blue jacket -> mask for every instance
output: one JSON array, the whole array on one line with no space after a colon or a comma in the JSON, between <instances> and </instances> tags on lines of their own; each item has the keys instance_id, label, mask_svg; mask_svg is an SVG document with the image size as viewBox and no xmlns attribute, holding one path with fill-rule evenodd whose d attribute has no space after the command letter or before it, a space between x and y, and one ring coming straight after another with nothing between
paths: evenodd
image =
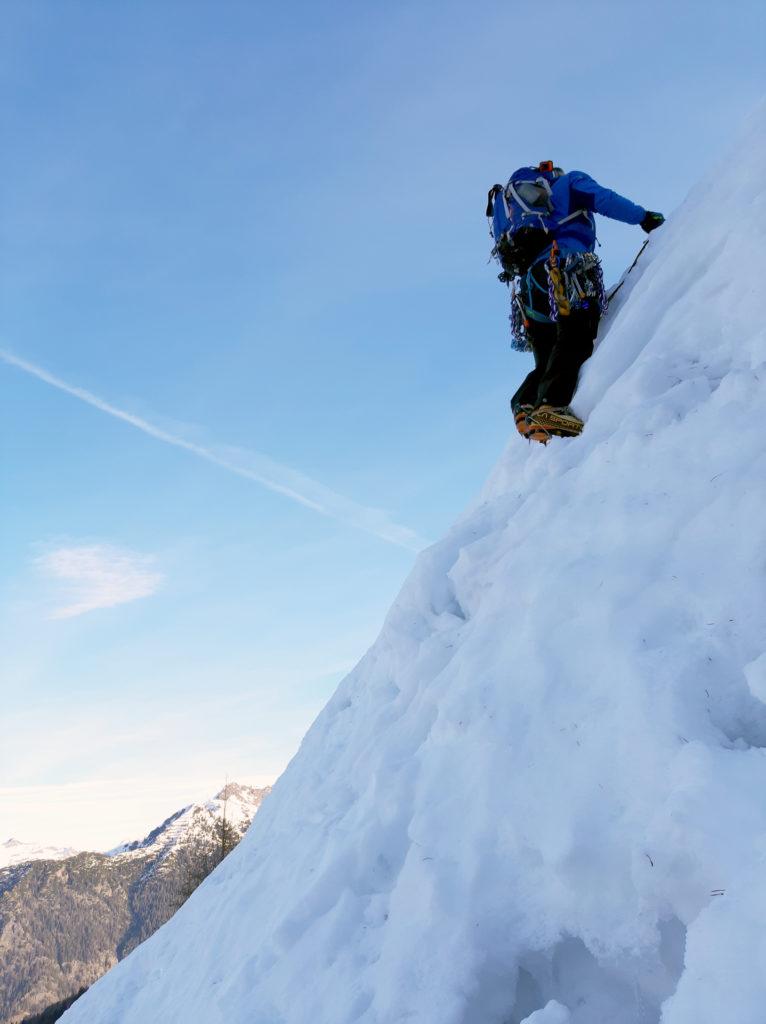
<instances>
[{"instance_id":1,"label":"blue jacket","mask_svg":"<svg viewBox=\"0 0 766 1024\"><path fill-rule=\"evenodd\" d=\"M577 217L560 226L556 231L556 238L561 252L591 252L595 249L596 233L593 212L629 224L639 224L648 211L613 191L605 188L584 172L575 170L556 178L545 172L551 184L551 194L555 217L561 219L580 209L587 211L587 216ZM550 247L543 254L548 255Z\"/></svg>"}]
</instances>

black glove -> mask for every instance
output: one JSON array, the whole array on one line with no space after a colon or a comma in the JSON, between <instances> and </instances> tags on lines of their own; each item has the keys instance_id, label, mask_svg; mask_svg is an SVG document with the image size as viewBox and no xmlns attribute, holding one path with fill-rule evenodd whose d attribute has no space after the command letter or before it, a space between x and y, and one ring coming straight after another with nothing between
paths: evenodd
<instances>
[{"instance_id":1,"label":"black glove","mask_svg":"<svg viewBox=\"0 0 766 1024\"><path fill-rule=\"evenodd\" d=\"M648 211L640 223L640 226L647 234L663 224L665 220L664 216L660 213Z\"/></svg>"}]
</instances>

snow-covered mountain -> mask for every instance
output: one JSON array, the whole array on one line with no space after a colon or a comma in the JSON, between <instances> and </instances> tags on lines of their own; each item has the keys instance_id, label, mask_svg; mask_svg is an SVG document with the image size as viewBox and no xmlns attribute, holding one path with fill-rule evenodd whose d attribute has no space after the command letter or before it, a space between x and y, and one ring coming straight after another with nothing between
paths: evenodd
<instances>
[{"instance_id":1,"label":"snow-covered mountain","mask_svg":"<svg viewBox=\"0 0 766 1024\"><path fill-rule=\"evenodd\" d=\"M224 820L240 835L246 831L265 796L270 792L270 787L260 788L230 782L213 798L203 803L196 803L183 808L172 815L143 839L121 844L108 852L108 856L145 855L165 856L181 844L208 833L212 822Z\"/></svg>"},{"instance_id":2,"label":"snow-covered mountain","mask_svg":"<svg viewBox=\"0 0 766 1024\"><path fill-rule=\"evenodd\" d=\"M10 838L5 842L0 844L0 869L19 864L39 860L58 860L75 855L78 851L73 848L67 847L42 846L35 843L24 842L14 838Z\"/></svg>"},{"instance_id":3,"label":"snow-covered mountain","mask_svg":"<svg viewBox=\"0 0 766 1024\"><path fill-rule=\"evenodd\" d=\"M228 823L241 835L246 830L270 787L261 788L235 783L230 783L213 798L203 803L192 804L176 812L143 839L124 843L108 851L107 856L116 856L128 853L166 853L185 840L187 836L192 837L213 820L225 817ZM22 841L12 837L0 844L0 869L38 860L61 860L75 855L80 851L71 847L59 847Z\"/></svg>"},{"instance_id":4,"label":"snow-covered mountain","mask_svg":"<svg viewBox=\"0 0 766 1024\"><path fill-rule=\"evenodd\" d=\"M22 860L0 871L0 1024L11 1024L32 1013L42 1011L88 986L167 921L203 878L244 833L269 790L231 783L211 800L181 809L142 840L124 845L109 853L82 852L53 859L41 851L39 858ZM21 857L19 845L10 849Z\"/></svg>"},{"instance_id":5,"label":"snow-covered mountain","mask_svg":"<svg viewBox=\"0 0 766 1024\"><path fill-rule=\"evenodd\" d=\"M766 352L762 272L766 235L766 127L762 110L749 138L701 185L658 233L621 291L574 403L588 421L583 437L530 447L514 436L479 499L441 542L422 554L374 645L328 703L243 842L165 927L93 987L62 1019L69 1024L481 1024L763 1024L766 1012L766 574L766 449Z\"/></svg>"}]
</instances>

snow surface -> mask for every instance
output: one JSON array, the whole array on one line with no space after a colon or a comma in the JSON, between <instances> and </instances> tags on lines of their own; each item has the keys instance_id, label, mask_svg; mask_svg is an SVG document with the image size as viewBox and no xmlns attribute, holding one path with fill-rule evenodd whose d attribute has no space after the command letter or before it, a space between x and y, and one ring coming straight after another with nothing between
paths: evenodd
<instances>
[{"instance_id":1,"label":"snow surface","mask_svg":"<svg viewBox=\"0 0 766 1024\"><path fill-rule=\"evenodd\" d=\"M524 1020L521 1024L567 1024L571 1021L571 1017L566 1007L552 999L545 1008L536 1011Z\"/></svg>"},{"instance_id":2,"label":"snow surface","mask_svg":"<svg viewBox=\"0 0 766 1024\"><path fill-rule=\"evenodd\" d=\"M766 694L764 659L766 339L762 330L766 121L762 110L741 148L748 160L728 159L655 235L610 315L608 334L584 372L574 407L589 420L582 438L529 447L514 436L478 501L441 542L422 554L374 645L324 709L242 843L170 922L95 985L63 1018L64 1024L352 1024L764 1024L766 1017Z\"/></svg>"},{"instance_id":3,"label":"snow surface","mask_svg":"<svg viewBox=\"0 0 766 1024\"><path fill-rule=\"evenodd\" d=\"M11 838L0 844L0 869L36 860L59 860L74 856L78 851L73 848L67 847L44 846L33 842L25 842Z\"/></svg>"}]
</instances>

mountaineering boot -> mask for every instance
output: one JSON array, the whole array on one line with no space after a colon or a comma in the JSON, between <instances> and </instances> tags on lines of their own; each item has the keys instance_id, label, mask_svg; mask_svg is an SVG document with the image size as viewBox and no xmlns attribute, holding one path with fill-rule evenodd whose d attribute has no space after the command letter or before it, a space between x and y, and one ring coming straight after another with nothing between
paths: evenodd
<instances>
[{"instance_id":1,"label":"mountaineering boot","mask_svg":"<svg viewBox=\"0 0 766 1024\"><path fill-rule=\"evenodd\" d=\"M527 415L527 422L531 428L544 431L549 435L554 435L566 437L578 436L582 431L584 423L568 406L556 407L546 404L540 406ZM531 432L525 436L531 436Z\"/></svg>"}]
</instances>

